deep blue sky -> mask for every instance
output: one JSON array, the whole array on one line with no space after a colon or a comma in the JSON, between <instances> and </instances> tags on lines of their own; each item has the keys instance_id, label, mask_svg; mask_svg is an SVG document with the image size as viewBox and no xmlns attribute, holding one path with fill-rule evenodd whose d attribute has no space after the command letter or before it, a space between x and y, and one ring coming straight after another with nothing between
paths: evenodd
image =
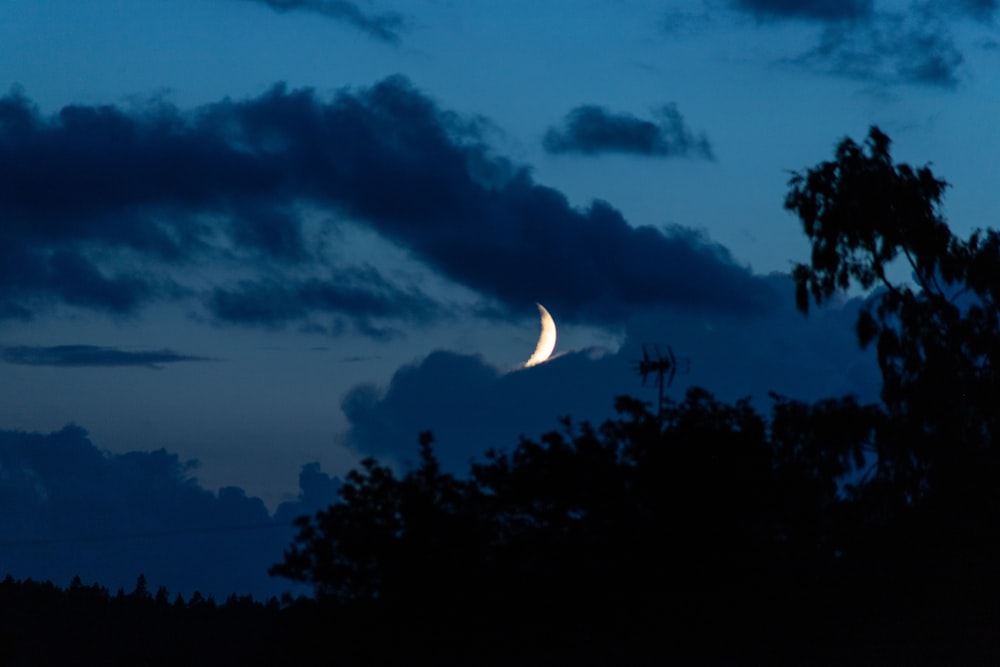
<instances>
[{"instance_id":1,"label":"deep blue sky","mask_svg":"<svg viewBox=\"0 0 1000 667\"><path fill-rule=\"evenodd\" d=\"M878 384L869 357L854 349L852 302L802 319L793 308L786 272L809 252L796 220L781 209L789 174L829 158L842 136L862 139L872 123L893 137L896 159L924 164L951 183L945 210L957 232L992 224L993 179L1000 170L1000 137L992 131L1000 102L997 2L990 0L903 2L820 0L410 2L327 0L7 0L0 10L0 187L0 430L47 434L74 422L90 434L63 438L102 452L108 466L126 453L166 450L174 464L141 470L213 492L237 486L269 508L305 497L297 482L303 464L317 461L325 475L342 474L364 454L402 463L414 453L418 430L433 429L451 465L557 426L558 416L601 419L619 392L652 396L630 369L642 342L670 343L692 366L672 390L699 383L727 399L776 391L807 399L853 392L874 399ZM532 352L537 331L536 300L549 308L560 330L556 359L532 370L514 371ZM62 481L15 453L7 454L40 504Z\"/></svg>"}]
</instances>

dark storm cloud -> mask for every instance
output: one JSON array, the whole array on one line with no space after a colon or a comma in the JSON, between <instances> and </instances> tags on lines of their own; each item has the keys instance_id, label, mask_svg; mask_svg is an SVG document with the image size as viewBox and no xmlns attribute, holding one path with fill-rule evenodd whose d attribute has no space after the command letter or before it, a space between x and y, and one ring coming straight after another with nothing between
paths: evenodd
<instances>
[{"instance_id":1,"label":"dark storm cloud","mask_svg":"<svg viewBox=\"0 0 1000 667\"><path fill-rule=\"evenodd\" d=\"M964 57L954 42L946 24L933 14L919 12L910 15L896 14L880 15L866 26L830 26L824 32L819 45L799 58L798 62L815 69L836 75L849 76L881 84L910 83L952 88L958 84L960 70Z\"/></svg>"},{"instance_id":2,"label":"dark storm cloud","mask_svg":"<svg viewBox=\"0 0 1000 667\"><path fill-rule=\"evenodd\" d=\"M145 574L153 590L161 584L188 597L196 590L221 600L233 592L265 597L288 589L285 582L268 578L267 567L278 561L294 533L292 518L326 506L335 499L339 481L322 473L317 463L303 466L298 497L282 505L272 518L261 501L234 487L221 488L217 494L202 488L192 474L197 464L163 450L114 454L99 450L80 427L70 426L51 434L0 431L0 560L4 574L49 580L65 587L75 575L110 587L131 589L139 573Z\"/></svg>"},{"instance_id":3,"label":"dark storm cloud","mask_svg":"<svg viewBox=\"0 0 1000 667\"><path fill-rule=\"evenodd\" d=\"M712 148L705 134L695 135L686 125L675 105L671 104L663 107L657 111L657 122L642 119L629 114L611 112L599 106L589 105L578 106L569 112L563 120L561 126L549 129L543 140L544 149L552 153L576 153L588 155L613 152L662 157L699 157L714 160Z\"/></svg>"},{"instance_id":4,"label":"dark storm cloud","mask_svg":"<svg viewBox=\"0 0 1000 667\"><path fill-rule=\"evenodd\" d=\"M803 18L827 21L838 21L848 19L865 19L873 13L873 0L734 0L733 6L739 10L751 13L759 18Z\"/></svg>"},{"instance_id":5,"label":"dark storm cloud","mask_svg":"<svg viewBox=\"0 0 1000 667\"><path fill-rule=\"evenodd\" d=\"M306 11L313 12L350 25L374 38L394 45L400 41L400 32L405 26L405 20L401 15L389 12L374 13L363 10L359 3L346 0L249 0L269 7L279 12L294 11Z\"/></svg>"},{"instance_id":6,"label":"dark storm cloud","mask_svg":"<svg viewBox=\"0 0 1000 667\"><path fill-rule=\"evenodd\" d=\"M186 113L163 103L137 108L69 106L48 119L19 95L0 98L0 254L0 313L22 317L54 301L131 314L150 301L194 293L209 294L207 306L219 319L232 322L276 323L318 314L365 320L376 315L398 315L408 321L432 318L439 313L414 289L351 279L358 267L332 265L324 250L303 229L306 214L365 225L433 270L514 310L541 300L573 318L616 322L636 304L672 304L691 309L761 311L770 296L765 286L721 247L685 229L634 228L606 202L575 209L561 192L536 183L527 170L491 153L477 125L439 107L401 78L390 78L364 90L339 92L332 100L322 100L310 90L290 91L280 86L255 99L219 102ZM195 268L216 267L235 256L245 284L206 289L184 284Z\"/></svg>"},{"instance_id":7,"label":"dark storm cloud","mask_svg":"<svg viewBox=\"0 0 1000 667\"><path fill-rule=\"evenodd\" d=\"M786 275L767 278L778 297L779 307L769 315L748 320L728 314L705 315L664 308L637 310L625 324L626 340L618 352L600 355L591 349L568 353L533 368L506 373L477 357L438 350L419 362L399 368L386 388L364 383L346 394L341 407L350 425L344 443L363 453L401 464L415 460L417 434L428 429L436 435L435 449L450 470L463 472L490 447L513 449L521 435L533 438L559 427L556 418L564 416L598 423L611 415L615 396L626 394L655 402L655 382L641 383L634 364L641 357L643 344L671 345L677 356L688 361L686 373L679 373L666 395L680 399L689 386L703 386L722 400L733 401L749 396L762 412L770 409L769 391L806 401L852 394L866 401L877 400L881 383L873 351L859 351L854 330L860 300L824 308L805 318L794 308L794 284Z\"/></svg>"},{"instance_id":8,"label":"dark storm cloud","mask_svg":"<svg viewBox=\"0 0 1000 667\"><path fill-rule=\"evenodd\" d=\"M207 358L176 353L168 349L141 351L133 351L116 348L88 345L62 345L58 346L11 346L1 349L0 356L4 362L21 365L71 367L114 367L137 366L158 369L164 364L188 361L203 361Z\"/></svg>"}]
</instances>

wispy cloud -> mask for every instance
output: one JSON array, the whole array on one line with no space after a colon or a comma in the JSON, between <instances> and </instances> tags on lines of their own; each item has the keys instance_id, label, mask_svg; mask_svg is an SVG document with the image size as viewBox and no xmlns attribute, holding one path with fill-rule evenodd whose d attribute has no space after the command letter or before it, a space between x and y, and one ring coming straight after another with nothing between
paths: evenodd
<instances>
[{"instance_id":1,"label":"wispy cloud","mask_svg":"<svg viewBox=\"0 0 1000 667\"><path fill-rule=\"evenodd\" d=\"M760 19L777 19L800 18L827 21L841 21L847 19L863 19L871 16L874 9L874 0L733 0L733 7L739 10L750 13Z\"/></svg>"},{"instance_id":2,"label":"wispy cloud","mask_svg":"<svg viewBox=\"0 0 1000 667\"><path fill-rule=\"evenodd\" d=\"M393 331L373 324L380 318L392 318L415 322L427 322L443 315L445 310L439 303L416 288L405 289L387 280L374 267L344 270L325 279L291 280L244 280L235 284L216 287L206 302L208 309L218 320L231 323L276 326L307 318L311 312L351 312L355 329L372 337L383 339L392 337Z\"/></svg>"},{"instance_id":3,"label":"wispy cloud","mask_svg":"<svg viewBox=\"0 0 1000 667\"><path fill-rule=\"evenodd\" d=\"M935 14L918 13L914 14L882 14L865 25L832 25L824 30L820 43L813 49L801 55L796 62L814 69L839 76L849 76L881 84L910 83L952 88L958 85L964 57L956 45L946 24Z\"/></svg>"},{"instance_id":4,"label":"wispy cloud","mask_svg":"<svg viewBox=\"0 0 1000 667\"><path fill-rule=\"evenodd\" d=\"M312 12L350 25L376 39L388 43L395 44L400 41L401 33L406 24L404 16L393 12L377 12L362 10L361 3L344 0L244 0L265 5L278 12L299 11Z\"/></svg>"},{"instance_id":5,"label":"wispy cloud","mask_svg":"<svg viewBox=\"0 0 1000 667\"><path fill-rule=\"evenodd\" d=\"M998 8L1000 8L1000 1L996 0L932 0L929 4L931 8L936 8L943 12L955 11L980 21L991 21L996 15Z\"/></svg>"},{"instance_id":6,"label":"wispy cloud","mask_svg":"<svg viewBox=\"0 0 1000 667\"><path fill-rule=\"evenodd\" d=\"M560 126L549 129L543 140L544 149L552 153L575 153L589 155L613 152L660 157L695 157L714 159L713 151L706 135L702 133L697 135L688 128L675 104L670 104L656 110L656 120L645 120L629 114L611 112L599 106L589 105L578 106L568 113Z\"/></svg>"},{"instance_id":7,"label":"wispy cloud","mask_svg":"<svg viewBox=\"0 0 1000 667\"><path fill-rule=\"evenodd\" d=\"M988 23L995 18L998 0L925 0L887 9L871 0L733 0L730 6L737 11L754 16L761 27L774 21L795 19L822 27L816 45L788 61L825 75L854 78L878 86L909 84L954 88L960 83L965 58L953 34L953 24L966 18Z\"/></svg>"},{"instance_id":8,"label":"wispy cloud","mask_svg":"<svg viewBox=\"0 0 1000 667\"><path fill-rule=\"evenodd\" d=\"M699 11L694 11L672 8L664 11L660 21L660 28L663 33L673 36L695 34L702 32L712 27L715 21L712 12L706 8Z\"/></svg>"},{"instance_id":9,"label":"wispy cloud","mask_svg":"<svg viewBox=\"0 0 1000 667\"><path fill-rule=\"evenodd\" d=\"M58 346L11 346L1 349L0 356L5 362L19 365L73 367L116 367L137 366L160 370L164 364L194 361L204 361L208 358L176 353L168 349L139 351L108 347L88 345L62 345Z\"/></svg>"}]
</instances>

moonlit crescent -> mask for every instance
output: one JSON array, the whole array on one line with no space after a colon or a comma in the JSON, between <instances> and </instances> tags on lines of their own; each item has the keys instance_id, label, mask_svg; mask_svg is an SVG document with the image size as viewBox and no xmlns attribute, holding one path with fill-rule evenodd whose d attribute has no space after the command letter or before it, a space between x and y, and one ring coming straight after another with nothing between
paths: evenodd
<instances>
[{"instance_id":1,"label":"moonlit crescent","mask_svg":"<svg viewBox=\"0 0 1000 667\"><path fill-rule=\"evenodd\" d=\"M536 348L530 358L525 363L525 367L531 367L542 363L549 359L555 348L557 335L555 323L553 319L547 310L540 303L536 303L540 313L541 333Z\"/></svg>"}]
</instances>

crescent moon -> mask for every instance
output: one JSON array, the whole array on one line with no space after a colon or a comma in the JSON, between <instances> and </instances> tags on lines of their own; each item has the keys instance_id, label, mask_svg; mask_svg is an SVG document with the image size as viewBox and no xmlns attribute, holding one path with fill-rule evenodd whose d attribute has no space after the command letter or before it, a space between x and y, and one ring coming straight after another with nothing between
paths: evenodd
<instances>
[{"instance_id":1,"label":"crescent moon","mask_svg":"<svg viewBox=\"0 0 1000 667\"><path fill-rule=\"evenodd\" d=\"M542 363L548 360L553 352L556 344L557 334L555 323L549 312L540 303L536 303L540 314L541 333L534 352L531 356L525 363L525 367L531 367Z\"/></svg>"}]
</instances>

